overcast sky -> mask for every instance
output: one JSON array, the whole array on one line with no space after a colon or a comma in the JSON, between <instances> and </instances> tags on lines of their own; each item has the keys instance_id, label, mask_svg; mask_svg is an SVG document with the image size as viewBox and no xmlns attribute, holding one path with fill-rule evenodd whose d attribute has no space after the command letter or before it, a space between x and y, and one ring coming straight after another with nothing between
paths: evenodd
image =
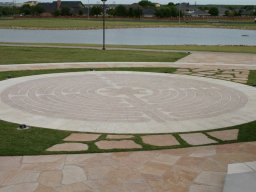
<instances>
[{"instance_id":1,"label":"overcast sky","mask_svg":"<svg viewBox=\"0 0 256 192\"><path fill-rule=\"evenodd\" d=\"M179 2L188 2L191 4L221 4L246 5L256 5L256 0L225 0L227 1L221 0L182 0L151 0L151 2L156 2L162 4L166 4L170 2L178 3ZM107 3L124 4L129 4L140 1L138 0L107 0ZM100 0L80 0L85 4L89 2L91 4L95 3L99 3L102 1ZM0 2L13 2L13 0L0 0ZM29 0L14 0L18 3L20 3ZM50 2L54 0L52 0L38 0L41 2ZM66 0L62 0L64 1Z\"/></svg>"}]
</instances>

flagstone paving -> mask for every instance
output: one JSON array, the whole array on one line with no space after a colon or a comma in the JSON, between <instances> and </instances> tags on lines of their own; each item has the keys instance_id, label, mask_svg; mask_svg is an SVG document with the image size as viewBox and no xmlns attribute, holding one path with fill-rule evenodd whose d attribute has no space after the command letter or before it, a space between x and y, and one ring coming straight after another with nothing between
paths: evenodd
<instances>
[{"instance_id":1,"label":"flagstone paving","mask_svg":"<svg viewBox=\"0 0 256 192\"><path fill-rule=\"evenodd\" d=\"M178 74L191 75L196 76L213 78L218 79L226 80L244 84L247 83L249 74L249 70L243 69L222 69L196 68L178 68L175 73Z\"/></svg>"},{"instance_id":2,"label":"flagstone paving","mask_svg":"<svg viewBox=\"0 0 256 192\"><path fill-rule=\"evenodd\" d=\"M129 139L135 137L132 135L107 135L106 139Z\"/></svg>"},{"instance_id":3,"label":"flagstone paving","mask_svg":"<svg viewBox=\"0 0 256 192\"><path fill-rule=\"evenodd\" d=\"M207 134L218 139L223 140L221 141L237 140L239 130L237 129L233 129L231 130L217 131L211 132L207 132Z\"/></svg>"},{"instance_id":4,"label":"flagstone paving","mask_svg":"<svg viewBox=\"0 0 256 192\"><path fill-rule=\"evenodd\" d=\"M60 191L107 192L113 192L117 191L128 192L132 191L155 192L197 192L202 191L219 192L223 191L224 177L227 172L228 164L256 161L256 142L250 142L246 143L241 143L180 149L152 151L88 154L37 156L0 157L0 165L5 165L7 166L0 166L0 191L23 192L37 192L48 191L46 192Z\"/></svg>"},{"instance_id":5,"label":"flagstone paving","mask_svg":"<svg viewBox=\"0 0 256 192\"><path fill-rule=\"evenodd\" d=\"M88 145L80 143L63 143L61 144L57 144L47 149L47 151L84 151L88 149Z\"/></svg>"},{"instance_id":6,"label":"flagstone paving","mask_svg":"<svg viewBox=\"0 0 256 192\"><path fill-rule=\"evenodd\" d=\"M196 145L213 144L218 142L216 141L211 139L206 136L205 134L201 133L190 133L186 134L180 134L180 137L188 143L188 144L192 145Z\"/></svg>"},{"instance_id":7,"label":"flagstone paving","mask_svg":"<svg viewBox=\"0 0 256 192\"><path fill-rule=\"evenodd\" d=\"M62 140L65 141L74 141L77 139L76 143L65 143L57 144L47 149L47 151L70 151L70 152L74 151L87 150L88 146L82 142L89 141L97 146L99 151L106 149L120 149L124 150L137 149L146 149L145 144L154 147L158 147L159 149L169 147L182 147L181 143L177 140L174 134L169 134L161 135L157 134L145 135L112 135L110 134L105 137L104 135L100 134L77 133L73 133L69 136ZM195 133L175 134L181 137L184 141L190 145L196 145L219 144L223 141L236 141L238 138L239 129L232 129L230 130L222 130L216 131L206 132L206 136L204 131ZM217 141L207 137L207 135L217 139ZM138 143L136 139L141 139L143 143ZM201 154L192 154L196 157L203 155ZM213 154L210 150L208 154Z\"/></svg>"},{"instance_id":8,"label":"flagstone paving","mask_svg":"<svg viewBox=\"0 0 256 192\"><path fill-rule=\"evenodd\" d=\"M115 141L110 141L104 140L106 141L99 141L95 143L96 145L99 149L134 149L141 148L143 147L137 144L133 141L129 140Z\"/></svg>"},{"instance_id":9,"label":"flagstone paving","mask_svg":"<svg viewBox=\"0 0 256 192\"><path fill-rule=\"evenodd\" d=\"M180 144L173 135L149 135L145 136L141 136L142 139L145 144L149 144L155 146L171 146L178 145Z\"/></svg>"},{"instance_id":10,"label":"flagstone paving","mask_svg":"<svg viewBox=\"0 0 256 192\"><path fill-rule=\"evenodd\" d=\"M72 133L72 134L65 138L64 141L93 141L99 138L100 134L93 134L77 133Z\"/></svg>"}]
</instances>

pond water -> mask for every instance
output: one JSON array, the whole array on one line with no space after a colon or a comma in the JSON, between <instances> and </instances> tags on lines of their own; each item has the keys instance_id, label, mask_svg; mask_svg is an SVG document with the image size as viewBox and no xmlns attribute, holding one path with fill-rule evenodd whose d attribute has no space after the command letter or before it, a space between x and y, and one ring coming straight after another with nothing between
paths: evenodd
<instances>
[{"instance_id":1,"label":"pond water","mask_svg":"<svg viewBox=\"0 0 256 192\"><path fill-rule=\"evenodd\" d=\"M186 44L205 45L256 45L256 30L221 29L215 28L138 28L134 29L106 29L106 44L140 45L182 45ZM39 43L77 43L102 44L102 30L27 30L5 29L0 29L0 42L16 42Z\"/></svg>"}]
</instances>

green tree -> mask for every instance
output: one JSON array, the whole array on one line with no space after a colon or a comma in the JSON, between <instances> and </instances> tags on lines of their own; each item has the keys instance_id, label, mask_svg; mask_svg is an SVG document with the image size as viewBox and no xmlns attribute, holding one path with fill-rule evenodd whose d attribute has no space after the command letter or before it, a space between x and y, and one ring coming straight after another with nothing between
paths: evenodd
<instances>
[{"instance_id":1,"label":"green tree","mask_svg":"<svg viewBox=\"0 0 256 192\"><path fill-rule=\"evenodd\" d=\"M84 14L83 10L80 9L78 12L78 16L79 14L80 16Z\"/></svg>"},{"instance_id":2,"label":"green tree","mask_svg":"<svg viewBox=\"0 0 256 192\"><path fill-rule=\"evenodd\" d=\"M39 5L37 5L32 7L31 6L31 11L33 15L39 15L43 13L45 11L43 7Z\"/></svg>"},{"instance_id":3,"label":"green tree","mask_svg":"<svg viewBox=\"0 0 256 192\"><path fill-rule=\"evenodd\" d=\"M179 13L178 12L177 8L174 6L170 6L172 7L164 6L166 7L161 7L157 9L156 10L156 16L161 18L168 17L177 17Z\"/></svg>"},{"instance_id":4,"label":"green tree","mask_svg":"<svg viewBox=\"0 0 256 192\"><path fill-rule=\"evenodd\" d=\"M116 5L115 12L115 16L127 16L128 14L128 12L125 6L123 5L118 5L117 7Z\"/></svg>"},{"instance_id":5,"label":"green tree","mask_svg":"<svg viewBox=\"0 0 256 192\"><path fill-rule=\"evenodd\" d=\"M115 14L115 9L113 8L108 9L106 10L108 15L114 16Z\"/></svg>"},{"instance_id":6,"label":"green tree","mask_svg":"<svg viewBox=\"0 0 256 192\"><path fill-rule=\"evenodd\" d=\"M71 9L68 7L64 7L62 8L61 9L61 15L64 16L68 16L73 15L71 13Z\"/></svg>"},{"instance_id":7,"label":"green tree","mask_svg":"<svg viewBox=\"0 0 256 192\"><path fill-rule=\"evenodd\" d=\"M53 14L55 15L53 16L60 16L61 15L61 11L58 9L56 9Z\"/></svg>"},{"instance_id":8,"label":"green tree","mask_svg":"<svg viewBox=\"0 0 256 192\"><path fill-rule=\"evenodd\" d=\"M0 7L0 16L8 16L13 15L13 12L15 8L11 7Z\"/></svg>"},{"instance_id":9,"label":"green tree","mask_svg":"<svg viewBox=\"0 0 256 192\"><path fill-rule=\"evenodd\" d=\"M24 15L31 15L33 12L31 6L27 4L26 4L22 6L20 10L20 12Z\"/></svg>"},{"instance_id":10,"label":"green tree","mask_svg":"<svg viewBox=\"0 0 256 192\"><path fill-rule=\"evenodd\" d=\"M136 8L130 7L127 14L128 14L129 17L138 17L138 18L142 16L142 10L138 7Z\"/></svg>"},{"instance_id":11,"label":"green tree","mask_svg":"<svg viewBox=\"0 0 256 192\"><path fill-rule=\"evenodd\" d=\"M93 16L97 16L101 14L103 10L101 6L93 6L90 11L90 15Z\"/></svg>"},{"instance_id":12,"label":"green tree","mask_svg":"<svg viewBox=\"0 0 256 192\"><path fill-rule=\"evenodd\" d=\"M138 4L143 7L155 7L155 4L150 1L146 0L141 0Z\"/></svg>"},{"instance_id":13,"label":"green tree","mask_svg":"<svg viewBox=\"0 0 256 192\"><path fill-rule=\"evenodd\" d=\"M217 7L211 7L209 10L209 14L213 16L218 16L219 15L219 11Z\"/></svg>"}]
</instances>

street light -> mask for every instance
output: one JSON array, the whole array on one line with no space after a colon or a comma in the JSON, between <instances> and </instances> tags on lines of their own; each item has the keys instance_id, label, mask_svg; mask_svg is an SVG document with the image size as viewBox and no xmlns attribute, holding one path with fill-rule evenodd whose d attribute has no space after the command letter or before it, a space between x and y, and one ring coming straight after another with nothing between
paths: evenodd
<instances>
[{"instance_id":1,"label":"street light","mask_svg":"<svg viewBox=\"0 0 256 192\"><path fill-rule=\"evenodd\" d=\"M105 47L105 2L108 0L101 0L103 3L103 46L102 50L103 50L107 49Z\"/></svg>"}]
</instances>

